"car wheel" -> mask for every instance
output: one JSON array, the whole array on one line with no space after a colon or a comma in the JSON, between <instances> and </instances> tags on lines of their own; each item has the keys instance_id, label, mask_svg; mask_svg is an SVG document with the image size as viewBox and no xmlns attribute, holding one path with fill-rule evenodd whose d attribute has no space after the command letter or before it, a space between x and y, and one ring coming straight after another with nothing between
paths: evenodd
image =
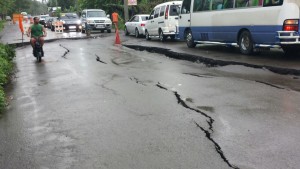
<instances>
[{"instance_id":1,"label":"car wheel","mask_svg":"<svg viewBox=\"0 0 300 169\"><path fill-rule=\"evenodd\" d=\"M140 36L138 29L136 27L135 32L135 37L137 38L141 37Z\"/></svg>"},{"instance_id":2,"label":"car wheel","mask_svg":"<svg viewBox=\"0 0 300 169\"><path fill-rule=\"evenodd\" d=\"M249 31L243 31L240 35L238 43L239 43L239 48L241 53L247 55L249 55L253 53L254 45L251 35Z\"/></svg>"},{"instance_id":3,"label":"car wheel","mask_svg":"<svg viewBox=\"0 0 300 169\"><path fill-rule=\"evenodd\" d=\"M125 36L128 36L129 34L128 29L127 31L127 27L125 27L124 33L125 31Z\"/></svg>"},{"instance_id":4,"label":"car wheel","mask_svg":"<svg viewBox=\"0 0 300 169\"><path fill-rule=\"evenodd\" d=\"M196 46L196 42L195 44L192 34L192 31L191 30L187 30L185 35L186 43L189 48L193 48Z\"/></svg>"},{"instance_id":5,"label":"car wheel","mask_svg":"<svg viewBox=\"0 0 300 169\"><path fill-rule=\"evenodd\" d=\"M147 30L146 29L145 34L146 40L151 40L150 36Z\"/></svg>"},{"instance_id":6,"label":"car wheel","mask_svg":"<svg viewBox=\"0 0 300 169\"><path fill-rule=\"evenodd\" d=\"M162 30L160 30L159 33L159 38L161 42L164 42L166 40L166 36L164 35Z\"/></svg>"},{"instance_id":7,"label":"car wheel","mask_svg":"<svg viewBox=\"0 0 300 169\"><path fill-rule=\"evenodd\" d=\"M107 33L111 33L111 29L109 29L108 28Z\"/></svg>"}]
</instances>

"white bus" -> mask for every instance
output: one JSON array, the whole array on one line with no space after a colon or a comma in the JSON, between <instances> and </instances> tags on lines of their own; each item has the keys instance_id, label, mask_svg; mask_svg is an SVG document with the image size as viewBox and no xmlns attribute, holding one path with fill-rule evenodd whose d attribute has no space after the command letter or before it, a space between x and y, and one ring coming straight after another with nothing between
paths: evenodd
<instances>
[{"instance_id":1,"label":"white bus","mask_svg":"<svg viewBox=\"0 0 300 169\"><path fill-rule=\"evenodd\" d=\"M267 48L280 47L287 53L300 52L299 20L300 14L300 0L183 0L183 2L179 18L179 38L186 41L188 47L194 47L198 44L217 44L238 46L242 54L251 54L259 48L263 47Z\"/></svg>"}]
</instances>

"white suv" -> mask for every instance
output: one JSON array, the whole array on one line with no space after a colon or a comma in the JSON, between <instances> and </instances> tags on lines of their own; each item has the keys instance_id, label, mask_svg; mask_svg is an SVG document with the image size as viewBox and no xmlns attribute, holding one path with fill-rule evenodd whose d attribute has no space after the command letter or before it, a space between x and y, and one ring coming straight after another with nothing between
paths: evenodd
<instances>
[{"instance_id":1,"label":"white suv","mask_svg":"<svg viewBox=\"0 0 300 169\"><path fill-rule=\"evenodd\" d=\"M105 11L104 11L100 9L86 9L82 11L81 16L82 29L82 33L85 33L87 28L86 29L86 24L92 30L99 30L103 33L105 30L109 33L111 33L112 23L112 22L109 15L106 15Z\"/></svg>"},{"instance_id":2,"label":"white suv","mask_svg":"<svg viewBox=\"0 0 300 169\"><path fill-rule=\"evenodd\" d=\"M179 13L182 2L183 1L170 1L172 2L168 2L160 4L154 7L153 11L151 12L149 17L147 21L145 31L146 39L149 40L153 37L158 37L161 41L165 41L167 37L170 37L171 39L175 39L176 34L178 34L178 25Z\"/></svg>"}]
</instances>

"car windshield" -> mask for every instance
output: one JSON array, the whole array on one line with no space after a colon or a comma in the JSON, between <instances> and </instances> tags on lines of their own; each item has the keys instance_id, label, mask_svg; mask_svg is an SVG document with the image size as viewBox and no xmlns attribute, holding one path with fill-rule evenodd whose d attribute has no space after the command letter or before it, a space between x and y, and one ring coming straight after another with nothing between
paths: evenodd
<instances>
[{"instance_id":1,"label":"car windshield","mask_svg":"<svg viewBox=\"0 0 300 169\"><path fill-rule=\"evenodd\" d=\"M106 17L106 15L104 11L88 11L87 13L87 17Z\"/></svg>"},{"instance_id":2,"label":"car windshield","mask_svg":"<svg viewBox=\"0 0 300 169\"><path fill-rule=\"evenodd\" d=\"M61 19L78 19L78 18L77 14L66 14L63 16L61 16Z\"/></svg>"},{"instance_id":3,"label":"car windshield","mask_svg":"<svg viewBox=\"0 0 300 169\"><path fill-rule=\"evenodd\" d=\"M180 7L180 5L171 5L170 8L170 13L169 11L170 15L171 16L175 16L179 15Z\"/></svg>"},{"instance_id":4,"label":"car windshield","mask_svg":"<svg viewBox=\"0 0 300 169\"><path fill-rule=\"evenodd\" d=\"M147 19L146 20L147 16L142 16L141 19L142 17L142 21L146 21Z\"/></svg>"}]
</instances>

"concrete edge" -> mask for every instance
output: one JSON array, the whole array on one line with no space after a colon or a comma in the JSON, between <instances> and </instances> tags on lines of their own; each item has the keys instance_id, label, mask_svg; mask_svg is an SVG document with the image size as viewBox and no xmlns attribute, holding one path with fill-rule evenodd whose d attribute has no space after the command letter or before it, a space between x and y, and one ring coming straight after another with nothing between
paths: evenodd
<instances>
[{"instance_id":1,"label":"concrete edge","mask_svg":"<svg viewBox=\"0 0 300 169\"><path fill-rule=\"evenodd\" d=\"M142 51L146 51L151 53L155 53L162 54L168 57L176 59L189 61L194 62L199 62L204 64L209 67L221 66L234 65L239 65L252 68L261 69L266 69L274 73L275 73L283 75L293 75L300 76L300 70L296 69L284 68L271 66L263 65L258 65L240 62L230 61L228 61L213 59L202 56L198 56L184 53L181 53L175 52L169 49L162 48L156 47L152 47L136 45L124 45L122 46L136 50Z\"/></svg>"}]
</instances>

